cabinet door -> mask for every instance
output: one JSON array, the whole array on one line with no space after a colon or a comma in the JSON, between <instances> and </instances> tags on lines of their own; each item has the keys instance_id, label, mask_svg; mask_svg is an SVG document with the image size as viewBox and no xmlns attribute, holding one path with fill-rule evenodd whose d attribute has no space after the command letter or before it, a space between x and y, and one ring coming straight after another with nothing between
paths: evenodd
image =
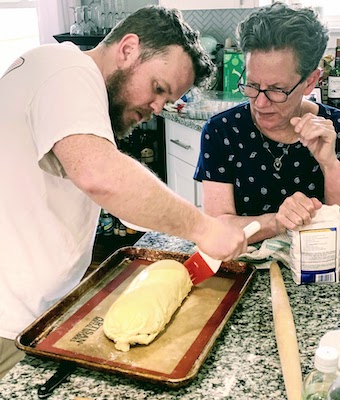
<instances>
[{"instance_id":1,"label":"cabinet door","mask_svg":"<svg viewBox=\"0 0 340 400\"><path fill-rule=\"evenodd\" d=\"M182 10L193 10L216 9L241 8L251 8L255 7L259 5L259 0L209 0L211 1L203 0L159 0L159 4L168 7L176 8Z\"/></svg>"},{"instance_id":2,"label":"cabinet door","mask_svg":"<svg viewBox=\"0 0 340 400\"><path fill-rule=\"evenodd\" d=\"M187 200L191 203L198 207L202 207L201 194L201 182L194 181L193 177L195 169L193 166L188 164L182 160L168 153L167 158L168 186L175 192L180 196Z\"/></svg>"},{"instance_id":3,"label":"cabinet door","mask_svg":"<svg viewBox=\"0 0 340 400\"><path fill-rule=\"evenodd\" d=\"M167 183L169 187L179 195L198 207L202 207L202 183L194 181L193 177L198 159L200 148L200 141L201 133L198 131L166 118L165 122L167 169Z\"/></svg>"}]
</instances>

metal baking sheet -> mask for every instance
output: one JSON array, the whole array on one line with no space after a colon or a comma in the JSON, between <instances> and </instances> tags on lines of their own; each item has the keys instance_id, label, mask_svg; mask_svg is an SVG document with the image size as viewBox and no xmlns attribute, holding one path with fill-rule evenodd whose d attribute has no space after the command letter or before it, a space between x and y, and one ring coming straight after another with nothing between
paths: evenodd
<instances>
[{"instance_id":1,"label":"metal baking sheet","mask_svg":"<svg viewBox=\"0 0 340 400\"><path fill-rule=\"evenodd\" d=\"M236 305L246 289L255 271L254 267L246 266L244 273L239 274L222 271L211 278L194 287L165 329L151 344L132 346L129 352L121 352L115 349L113 342L104 335L102 327L104 317L110 306L136 275L151 263L161 259L174 259L183 262L188 258L189 254L169 252L133 247L126 247L118 250L106 260L74 289L27 328L16 338L16 345L27 353L60 361L71 361L80 366L113 373L120 373L133 377L172 386L181 386L189 382L194 378L219 334L230 317Z\"/></svg>"}]
</instances>

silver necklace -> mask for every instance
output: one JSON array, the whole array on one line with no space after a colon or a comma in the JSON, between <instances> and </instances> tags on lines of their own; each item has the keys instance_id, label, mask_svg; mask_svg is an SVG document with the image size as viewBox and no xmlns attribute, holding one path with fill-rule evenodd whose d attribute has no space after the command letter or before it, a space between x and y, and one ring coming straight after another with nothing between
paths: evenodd
<instances>
[{"instance_id":1,"label":"silver necklace","mask_svg":"<svg viewBox=\"0 0 340 400\"><path fill-rule=\"evenodd\" d=\"M278 172L280 171L283 164L282 163L282 158L289 153L288 152L290 145L289 143L288 146L282 150L283 152L281 156L279 157L275 157L271 150L269 149L269 145L267 141L266 142L261 131L259 131L263 142L263 146L273 158L274 159L273 164L274 169Z\"/></svg>"}]
</instances>

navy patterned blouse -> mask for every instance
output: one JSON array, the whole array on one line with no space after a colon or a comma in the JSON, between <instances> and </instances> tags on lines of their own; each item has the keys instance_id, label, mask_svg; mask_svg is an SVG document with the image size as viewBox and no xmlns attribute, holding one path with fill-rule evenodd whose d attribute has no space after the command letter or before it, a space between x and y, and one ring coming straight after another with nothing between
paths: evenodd
<instances>
[{"instance_id":1,"label":"navy patterned blouse","mask_svg":"<svg viewBox=\"0 0 340 400\"><path fill-rule=\"evenodd\" d=\"M201 139L201 150L196 170L193 179L200 181L204 180L227 183L232 183L234 187L234 196L237 215L249 215L254 216L268 213L277 212L284 199L299 191L310 197L315 197L322 201L324 197L324 178L319 165L306 147L297 142L289 145L276 142L262 135L253 123L251 116L249 102L246 102L216 115L209 119L203 128ZM336 148L337 158L340 159L340 110L319 103L319 110L318 115L333 121L337 135ZM274 167L274 158L281 158L282 167L278 168Z\"/></svg>"}]
</instances>

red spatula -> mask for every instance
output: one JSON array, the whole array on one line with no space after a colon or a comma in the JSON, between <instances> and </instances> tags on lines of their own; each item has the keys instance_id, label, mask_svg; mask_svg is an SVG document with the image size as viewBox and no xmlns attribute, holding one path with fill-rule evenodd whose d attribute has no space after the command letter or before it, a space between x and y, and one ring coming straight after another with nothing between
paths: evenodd
<instances>
[{"instance_id":1,"label":"red spatula","mask_svg":"<svg viewBox=\"0 0 340 400\"><path fill-rule=\"evenodd\" d=\"M218 270L222 262L221 260L217 260L212 258L199 250L188 258L184 263L190 275L192 281L194 285L198 284L214 275ZM260 229L260 224L258 221L254 221L243 228L245 235L247 239L254 234Z\"/></svg>"},{"instance_id":2,"label":"red spatula","mask_svg":"<svg viewBox=\"0 0 340 400\"><path fill-rule=\"evenodd\" d=\"M192 281L194 285L196 285L214 275L218 270L222 262L221 260L217 260L212 258L199 250L198 250L184 262L184 265L187 269L190 275ZM243 228L246 238L248 238L257 232L260 228L260 224L258 221L254 221ZM138 231L145 232L151 231L150 229L138 226L122 220L121 221L124 225Z\"/></svg>"}]
</instances>

